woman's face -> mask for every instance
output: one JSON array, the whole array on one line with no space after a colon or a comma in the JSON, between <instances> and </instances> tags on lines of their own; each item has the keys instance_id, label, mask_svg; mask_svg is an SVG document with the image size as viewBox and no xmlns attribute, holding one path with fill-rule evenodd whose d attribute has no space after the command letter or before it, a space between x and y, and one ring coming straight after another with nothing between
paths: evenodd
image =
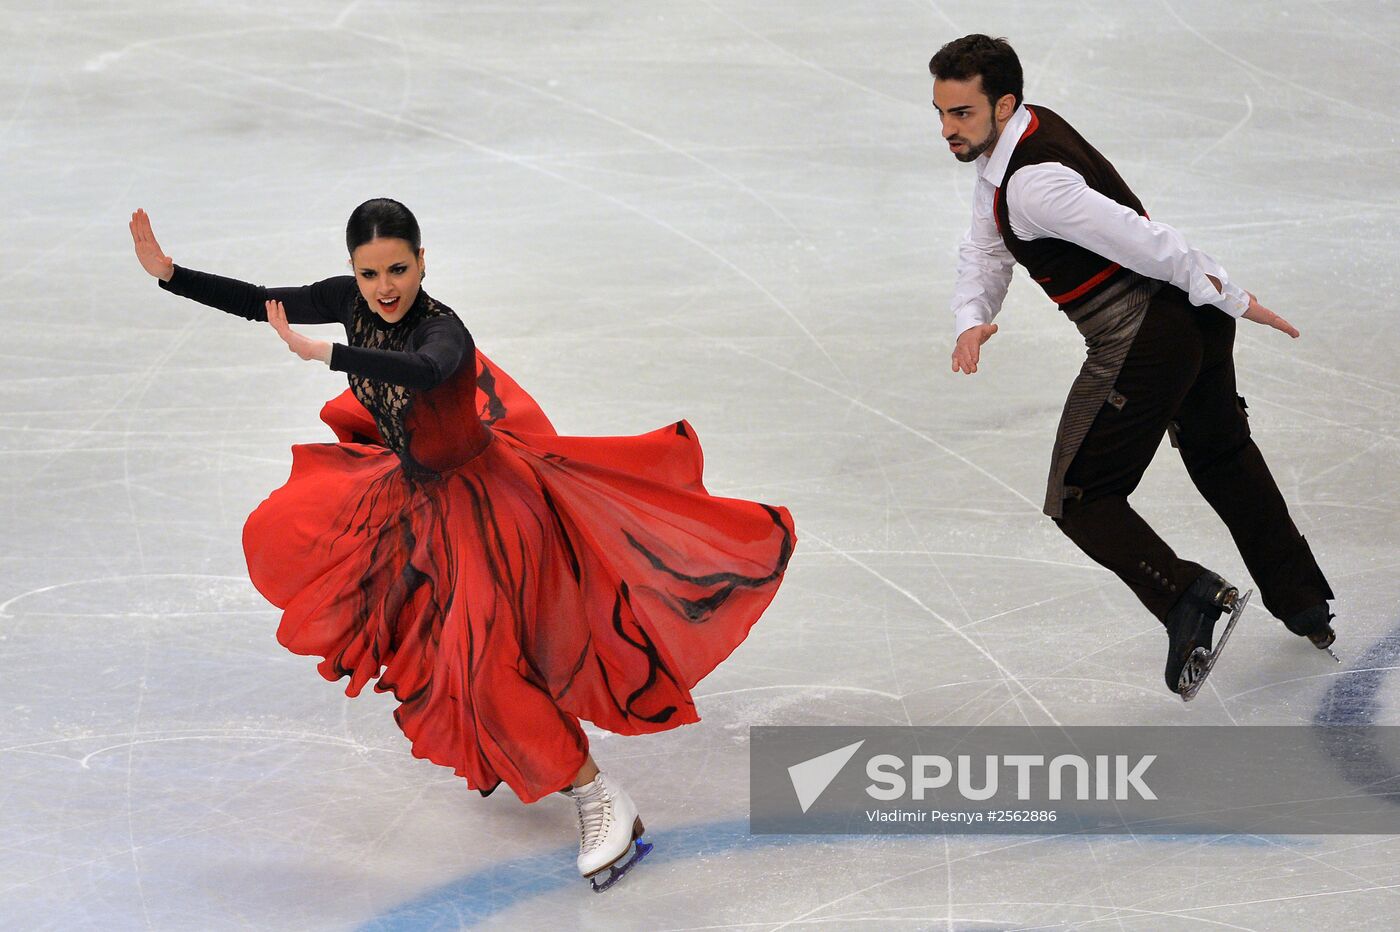
<instances>
[{"instance_id":1,"label":"woman's face","mask_svg":"<svg viewBox=\"0 0 1400 932\"><path fill-rule=\"evenodd\" d=\"M415 253L408 241L398 238L376 238L356 248L351 256L351 265L360 291L370 308L388 323L398 323L413 305L419 293L424 270L423 252L421 248Z\"/></svg>"}]
</instances>

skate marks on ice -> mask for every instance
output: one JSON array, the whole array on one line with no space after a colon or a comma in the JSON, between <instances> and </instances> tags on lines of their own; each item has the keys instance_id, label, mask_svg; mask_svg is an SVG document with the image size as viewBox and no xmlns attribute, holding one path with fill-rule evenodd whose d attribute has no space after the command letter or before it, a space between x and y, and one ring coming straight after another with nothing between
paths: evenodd
<instances>
[{"instance_id":1,"label":"skate marks on ice","mask_svg":"<svg viewBox=\"0 0 1400 932\"><path fill-rule=\"evenodd\" d=\"M591 906L595 896L574 870L575 846L569 845L537 854L511 859L466 875L399 906L359 926L359 932L409 932L456 929L484 922L546 895L574 896L578 905ZM844 847L868 852L871 847L927 847L929 840L899 837L885 838L808 835L752 835L746 819L678 827L649 835L655 850L607 897L644 897L648 902L658 894L656 875L668 866L697 859L806 846ZM1255 836L1220 836L1212 834L1120 837L1124 844L1175 844L1183 841L1242 848L1301 848L1317 844L1310 840L1268 840ZM1099 842L1108 836L1049 836L1034 838L1007 836L1009 846L1077 844L1089 838ZM964 926L951 919L945 929L990 932L1002 928L1024 928L1024 922L969 919ZM816 915L834 904L828 903L807 912L804 918L820 922ZM941 858L918 869L939 871L947 866ZM778 928L786 923L776 920L753 926ZM999 836L983 836L978 842L995 841ZM974 858L990 852L973 852L965 857ZM668 889L674 878L664 877ZM848 914L841 919L854 921Z\"/></svg>"},{"instance_id":2,"label":"skate marks on ice","mask_svg":"<svg viewBox=\"0 0 1400 932\"><path fill-rule=\"evenodd\" d=\"M0 603L0 620L31 619L115 619L208 617L226 618L236 614L273 614L275 610L260 600L245 577L204 573L135 573L58 582L19 593Z\"/></svg>"},{"instance_id":3,"label":"skate marks on ice","mask_svg":"<svg viewBox=\"0 0 1400 932\"><path fill-rule=\"evenodd\" d=\"M1367 326L1395 278L1383 244L1396 171L1374 139L1336 137L1330 159L1297 144L1333 108L1395 126L1393 103L1357 104L1350 88L1393 84L1393 24L1376 4L1268 4L1246 10L1181 0L1162 3L1017 5L1009 14L941 1L857 9L830 4L648 6L644 4L407 5L383 31L371 5L345 0L325 8L295 0L270 11L264 31L208 7L146 25L63 1L15 52L31 79L11 96L11 163L21 179L12 293L48 293L48 322L20 332L37 382L6 379L15 514L14 591L46 586L1 606L13 701L42 711L8 715L13 744L60 740L98 711L90 742L32 747L0 761L20 836L8 885L35 877L1 905L44 909L43 927L254 925L272 904L285 920L383 914L383 929L515 922L564 927L721 926L735 909L793 927L1026 928L1054 907L998 908L973 876L945 870L961 861L1015 880L1005 897L1054 902L1089 928L1280 927L1228 904L1293 894L1292 919L1331 927L1356 886L1387 881L1374 847L1241 848L1199 836L1154 852L1131 886L1085 842L1037 841L1027 864L1012 846L750 838L739 820L663 831L647 861L603 897L578 878L566 837L496 834L495 812L473 804L461 818L490 848L441 861L424 854L458 817L455 783L430 798L391 724L363 705L347 706L271 639L275 615L247 589L236 545L240 514L285 477L286 446L308 435L322 382L263 355L262 337L149 298L131 278L130 251L98 231L136 195L168 204L187 258L270 276L317 267L329 210L370 186L436 210L430 250L470 304L478 337L507 343L574 424L623 426L604 406L625 392L586 366L650 381L635 418L674 403L709 419L718 481L742 492L762 481L840 552L844 576L881 606L855 615L940 630L915 637L885 623L884 652L847 640L843 604L785 592L789 608L768 618L713 690L753 689L743 707L784 725L808 713L781 677L872 700L818 711L841 717L907 704L914 721L1012 718L1032 690L1056 717L1169 714L1148 626L1094 626L1090 656L1060 657L1052 632L1075 621L1058 581L1099 571L1029 563L1040 509L1028 501L1059 399L1044 400L1055 313L1017 281L992 368L957 387L941 379L951 240L967 221L965 168L935 158L923 63L937 38L977 29L1018 37L1044 95L1104 126L1102 145L1199 245L1303 317L1304 341L1277 345L1241 326L1241 370L1261 434L1306 433L1271 456L1315 543L1343 562L1367 566L1397 501L1383 453L1393 449L1394 331ZM1400 644L1361 656L1368 636L1339 669L1304 644L1263 668L1229 661L1223 685L1263 689L1255 718L1308 722L1326 685L1322 720L1396 722ZM881 493L851 470L831 430L849 428L926 470L879 471L908 525L866 523ZM1025 571L969 623L958 604L978 602L951 554L1003 545ZM664 319L684 320L698 368L726 366L722 343L748 352L715 381L681 367L644 370L629 355L675 361ZM944 487L996 498L1000 536L990 542L927 491ZM780 429L800 467L724 437L738 411ZM368 120L396 144L383 173L366 168L344 139ZM1334 42L1353 51L1345 71L1270 81ZM214 579L165 583L104 584L99 577L185 569L228 577L226 599ZM1174 463L1146 494L1165 511L1195 501ZM389 816L360 796L369 776L376 795L413 787L414 803ZM343 810L361 811L382 843L359 846L339 832ZM118 340L95 304L104 295L141 337ZM914 560L940 560L957 592L922 584ZM973 637L1018 679L1013 682L931 613ZM250 409L243 385L257 380L282 404ZM665 747L708 755L700 728ZM1180 887L1159 878L1186 860L1200 872ZM911 881L872 887L885 909L849 894L901 874ZM676 912L678 888L717 884ZM152 386L192 400L188 409L143 393ZM1089 590L1101 615L1130 604ZM1341 352L1341 336L1358 325L1370 338ZM1373 917L1393 909L1390 894L1370 894ZM943 668L930 684L915 678L922 659ZM531 55L560 49L543 74ZM1222 873L1239 889L1198 887ZM737 765L722 793L743 793ZM370 47L383 67L355 67ZM259 144L280 123L278 147Z\"/></svg>"}]
</instances>

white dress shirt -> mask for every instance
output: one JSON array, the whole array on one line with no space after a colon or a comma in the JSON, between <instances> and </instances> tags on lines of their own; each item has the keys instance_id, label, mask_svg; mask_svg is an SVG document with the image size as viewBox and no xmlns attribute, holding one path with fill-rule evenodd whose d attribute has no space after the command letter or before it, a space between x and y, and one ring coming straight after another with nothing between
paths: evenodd
<instances>
[{"instance_id":1,"label":"white dress shirt","mask_svg":"<svg viewBox=\"0 0 1400 932\"><path fill-rule=\"evenodd\" d=\"M1014 234L1023 241L1054 237L1080 246L1151 279L1167 282L1183 290L1193 305L1210 304L1237 318L1248 309L1249 296L1230 280L1218 261L1191 246L1175 228L1146 218L1090 188L1079 173L1058 162L1025 165L1014 173L1007 188L1009 222ZM956 335L977 324L990 323L999 312L1010 282L1015 261L999 233L993 211L994 190L1002 185L1011 155L1030 121L1030 113L1023 104L1015 111L992 151L977 158L972 224L958 246L957 281L952 301ZM1207 279L1208 274L1222 282L1223 294Z\"/></svg>"}]
</instances>

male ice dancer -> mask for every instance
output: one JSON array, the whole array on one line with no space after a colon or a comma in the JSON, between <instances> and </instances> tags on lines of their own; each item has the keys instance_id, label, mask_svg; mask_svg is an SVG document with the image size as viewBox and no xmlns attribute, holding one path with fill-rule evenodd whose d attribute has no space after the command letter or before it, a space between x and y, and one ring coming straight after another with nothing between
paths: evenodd
<instances>
[{"instance_id":1,"label":"male ice dancer","mask_svg":"<svg viewBox=\"0 0 1400 932\"><path fill-rule=\"evenodd\" d=\"M1335 639L1327 602L1333 595L1250 434L1243 397L1237 396L1232 354L1236 318L1241 317L1297 337L1298 330L1236 285L1217 261L1190 246L1177 230L1153 220L1107 159L1052 110L1022 103L1022 65L1006 40L971 34L947 44L932 58L933 100L951 154L977 168L972 226L960 243L953 307L957 335L951 369L972 375L1008 288L1014 263L1020 263L1084 335L1089 353L1067 399L1056 439L1044 510L1084 553L1119 576L1167 629L1169 649L1165 672L1167 687L1189 699L1205 676L1216 621L1239 595L1221 576L1176 555L1127 502L1167 432L1199 491L1228 527L1267 608L1293 632L1325 650Z\"/></svg>"}]
</instances>

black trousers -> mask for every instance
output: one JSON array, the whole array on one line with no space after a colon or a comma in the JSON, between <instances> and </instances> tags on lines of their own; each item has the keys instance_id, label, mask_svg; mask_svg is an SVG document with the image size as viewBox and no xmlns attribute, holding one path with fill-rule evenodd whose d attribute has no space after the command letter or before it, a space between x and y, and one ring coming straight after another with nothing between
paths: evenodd
<instances>
[{"instance_id":1,"label":"black trousers","mask_svg":"<svg viewBox=\"0 0 1400 932\"><path fill-rule=\"evenodd\" d=\"M1282 619L1334 597L1306 542L1291 520L1285 502L1250 433L1244 399L1237 395L1233 356L1235 320L1214 307L1193 307L1181 291L1168 285L1153 298L1116 381L1114 393L1098 414L1066 473L1064 509L1056 523L1087 555L1120 577L1159 620L1164 620L1172 607L1204 568L1177 555L1129 505L1128 501L1169 429L1195 487L1227 526L1268 611Z\"/></svg>"}]
</instances>

